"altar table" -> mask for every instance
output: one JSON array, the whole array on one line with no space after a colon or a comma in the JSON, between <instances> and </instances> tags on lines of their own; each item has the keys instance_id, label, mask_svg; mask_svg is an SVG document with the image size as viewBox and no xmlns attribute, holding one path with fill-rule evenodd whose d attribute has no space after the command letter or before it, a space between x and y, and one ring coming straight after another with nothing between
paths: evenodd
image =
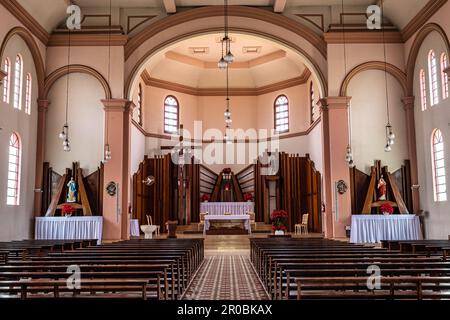
<instances>
[{"instance_id":1,"label":"altar table","mask_svg":"<svg viewBox=\"0 0 450 320\"><path fill-rule=\"evenodd\" d=\"M352 215L350 243L379 243L383 240L422 240L422 236L419 218L418 216L410 214L399 214L394 215Z\"/></svg>"},{"instance_id":2,"label":"altar table","mask_svg":"<svg viewBox=\"0 0 450 320\"><path fill-rule=\"evenodd\" d=\"M140 236L139 221L138 219L130 219L130 236L138 237Z\"/></svg>"},{"instance_id":3,"label":"altar table","mask_svg":"<svg viewBox=\"0 0 450 320\"><path fill-rule=\"evenodd\" d=\"M226 213L230 213L234 215L245 215L249 212L254 212L254 202L201 202L200 205L200 212L204 213L208 213L208 215L225 215Z\"/></svg>"},{"instance_id":4,"label":"altar table","mask_svg":"<svg viewBox=\"0 0 450 320\"><path fill-rule=\"evenodd\" d=\"M37 217L35 221L35 239L40 240L60 240L97 239L100 245L102 237L103 220L103 216L83 216L81 217Z\"/></svg>"},{"instance_id":5,"label":"altar table","mask_svg":"<svg viewBox=\"0 0 450 320\"><path fill-rule=\"evenodd\" d=\"M209 215L209 214L204 217L204 227L203 234L206 234L206 231L208 231L210 227L210 221L212 220L216 221L233 220L243 220L244 224L245 230L247 230L250 235L251 233L250 215L247 214L243 215Z\"/></svg>"}]
</instances>

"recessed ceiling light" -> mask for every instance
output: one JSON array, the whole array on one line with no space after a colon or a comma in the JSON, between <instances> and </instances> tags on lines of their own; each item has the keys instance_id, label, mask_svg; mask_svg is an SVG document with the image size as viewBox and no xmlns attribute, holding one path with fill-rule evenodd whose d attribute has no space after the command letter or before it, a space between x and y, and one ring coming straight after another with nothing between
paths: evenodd
<instances>
[{"instance_id":1,"label":"recessed ceiling light","mask_svg":"<svg viewBox=\"0 0 450 320\"><path fill-rule=\"evenodd\" d=\"M259 46L245 46L247 47L243 47L243 53L250 53L248 54L255 53L260 53L261 51L261 47Z\"/></svg>"},{"instance_id":2,"label":"recessed ceiling light","mask_svg":"<svg viewBox=\"0 0 450 320\"><path fill-rule=\"evenodd\" d=\"M209 47L190 47L189 50L190 53L195 54L208 54L209 52Z\"/></svg>"}]
</instances>

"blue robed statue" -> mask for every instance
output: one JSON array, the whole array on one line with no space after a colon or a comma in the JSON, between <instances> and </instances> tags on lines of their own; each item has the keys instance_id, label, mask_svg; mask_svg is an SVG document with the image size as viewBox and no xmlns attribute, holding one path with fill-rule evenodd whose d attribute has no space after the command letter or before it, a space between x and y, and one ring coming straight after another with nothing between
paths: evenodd
<instances>
[{"instance_id":1,"label":"blue robed statue","mask_svg":"<svg viewBox=\"0 0 450 320\"><path fill-rule=\"evenodd\" d=\"M73 176L67 185L68 189L67 198L67 203L76 203L77 201L77 185L73 178Z\"/></svg>"}]
</instances>

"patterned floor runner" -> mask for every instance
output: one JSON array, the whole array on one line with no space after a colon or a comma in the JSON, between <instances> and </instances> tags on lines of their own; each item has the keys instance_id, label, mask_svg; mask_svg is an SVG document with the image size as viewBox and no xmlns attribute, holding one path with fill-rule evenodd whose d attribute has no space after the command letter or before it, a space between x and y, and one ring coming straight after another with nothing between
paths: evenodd
<instances>
[{"instance_id":1,"label":"patterned floor runner","mask_svg":"<svg viewBox=\"0 0 450 320\"><path fill-rule=\"evenodd\" d=\"M205 261L184 295L184 300L267 300L268 296L252 267L248 256L212 256L210 257L205 257Z\"/></svg>"}]
</instances>

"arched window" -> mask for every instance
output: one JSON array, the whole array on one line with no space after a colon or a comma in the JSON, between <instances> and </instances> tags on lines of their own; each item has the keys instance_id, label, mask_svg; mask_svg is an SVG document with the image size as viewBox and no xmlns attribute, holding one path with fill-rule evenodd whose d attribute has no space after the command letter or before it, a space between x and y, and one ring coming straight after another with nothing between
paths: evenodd
<instances>
[{"instance_id":1,"label":"arched window","mask_svg":"<svg viewBox=\"0 0 450 320\"><path fill-rule=\"evenodd\" d=\"M21 56L17 54L16 58L15 67L14 92L14 108L18 109L20 110L22 106L22 84L23 64L23 60Z\"/></svg>"},{"instance_id":2,"label":"arched window","mask_svg":"<svg viewBox=\"0 0 450 320\"><path fill-rule=\"evenodd\" d=\"M311 124L314 123L315 119L315 101L314 88L313 83L311 80L310 87L310 122Z\"/></svg>"},{"instance_id":3,"label":"arched window","mask_svg":"<svg viewBox=\"0 0 450 320\"><path fill-rule=\"evenodd\" d=\"M289 103L288 99L285 95L281 95L276 98L274 106L274 116L275 128L276 132L280 133L284 133L289 131Z\"/></svg>"},{"instance_id":4,"label":"arched window","mask_svg":"<svg viewBox=\"0 0 450 320\"><path fill-rule=\"evenodd\" d=\"M431 138L432 148L432 166L433 170L434 192L434 200L438 202L439 201L447 201L446 182L445 163L444 148L443 137L441 132L439 129L435 129L432 134L432 140Z\"/></svg>"},{"instance_id":5,"label":"arched window","mask_svg":"<svg viewBox=\"0 0 450 320\"><path fill-rule=\"evenodd\" d=\"M142 118L142 86L140 83L138 89L137 106L137 111L138 122L141 127L143 123Z\"/></svg>"},{"instance_id":6,"label":"arched window","mask_svg":"<svg viewBox=\"0 0 450 320\"><path fill-rule=\"evenodd\" d=\"M164 129L165 133L177 133L179 125L179 107L178 100L173 96L167 96L164 102Z\"/></svg>"},{"instance_id":7,"label":"arched window","mask_svg":"<svg viewBox=\"0 0 450 320\"><path fill-rule=\"evenodd\" d=\"M5 78L3 80L3 102L8 103L9 105L10 99L10 89L11 69L11 63L8 57L4 61L3 71L7 74Z\"/></svg>"},{"instance_id":8,"label":"arched window","mask_svg":"<svg viewBox=\"0 0 450 320\"><path fill-rule=\"evenodd\" d=\"M433 50L432 49L429 53L428 62L429 72L430 94L430 105L433 106L439 103L438 88L437 67L436 58L435 54Z\"/></svg>"},{"instance_id":9,"label":"arched window","mask_svg":"<svg viewBox=\"0 0 450 320\"><path fill-rule=\"evenodd\" d=\"M441 58L441 65L442 85L442 94L443 100L447 99L449 96L448 76L446 72L444 72L448 67L448 60L447 55L446 53L442 53Z\"/></svg>"},{"instance_id":10,"label":"arched window","mask_svg":"<svg viewBox=\"0 0 450 320\"><path fill-rule=\"evenodd\" d=\"M427 108L427 96L426 85L425 72L422 68L420 71L420 84L421 102L421 107L422 111L425 111Z\"/></svg>"},{"instance_id":11,"label":"arched window","mask_svg":"<svg viewBox=\"0 0 450 320\"><path fill-rule=\"evenodd\" d=\"M13 133L10 137L9 146L8 174L7 191L7 205L19 205L20 185L21 149L21 144L19 135L17 133Z\"/></svg>"},{"instance_id":12,"label":"arched window","mask_svg":"<svg viewBox=\"0 0 450 320\"><path fill-rule=\"evenodd\" d=\"M32 78L30 73L28 73L26 79L26 84L25 103L25 112L30 115L31 113L31 104L32 86Z\"/></svg>"}]
</instances>

